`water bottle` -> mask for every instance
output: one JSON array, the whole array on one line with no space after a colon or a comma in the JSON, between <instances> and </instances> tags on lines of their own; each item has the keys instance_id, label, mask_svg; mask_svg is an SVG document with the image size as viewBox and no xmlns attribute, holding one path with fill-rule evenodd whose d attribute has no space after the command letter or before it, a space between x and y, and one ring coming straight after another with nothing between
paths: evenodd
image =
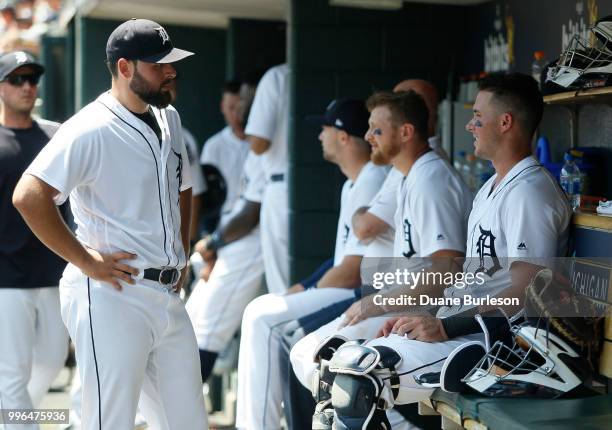
<instances>
[{"instance_id":1,"label":"water bottle","mask_svg":"<svg viewBox=\"0 0 612 430\"><path fill-rule=\"evenodd\" d=\"M581 172L575 163L571 154L565 154L564 159L565 162L561 170L560 177L560 184L567 195L571 205L575 211L580 206L580 196L582 184Z\"/></svg>"},{"instance_id":2,"label":"water bottle","mask_svg":"<svg viewBox=\"0 0 612 430\"><path fill-rule=\"evenodd\" d=\"M475 160L476 158L474 154L468 154L466 157L466 161L463 166L462 171L462 176L470 191L474 192L476 187L476 180L474 170Z\"/></svg>"},{"instance_id":3,"label":"water bottle","mask_svg":"<svg viewBox=\"0 0 612 430\"><path fill-rule=\"evenodd\" d=\"M490 178L493 174L493 173L487 163L482 160L477 160L474 167L475 189L473 191L478 192L482 187Z\"/></svg>"},{"instance_id":4,"label":"water bottle","mask_svg":"<svg viewBox=\"0 0 612 430\"><path fill-rule=\"evenodd\" d=\"M461 174L465 160L466 152L464 151L458 151L453 163L454 168Z\"/></svg>"},{"instance_id":5,"label":"water bottle","mask_svg":"<svg viewBox=\"0 0 612 430\"><path fill-rule=\"evenodd\" d=\"M534 51L534 60L532 64L532 74L533 78L537 81L541 89L542 86L541 77L543 71L547 64L547 60L545 58L545 53L542 51Z\"/></svg>"}]
</instances>

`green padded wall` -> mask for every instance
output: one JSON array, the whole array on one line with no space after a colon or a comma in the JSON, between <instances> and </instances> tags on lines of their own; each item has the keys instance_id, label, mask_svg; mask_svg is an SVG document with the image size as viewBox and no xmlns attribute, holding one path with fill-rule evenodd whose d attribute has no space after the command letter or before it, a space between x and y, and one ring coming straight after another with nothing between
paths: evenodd
<instances>
[{"instance_id":1,"label":"green padded wall","mask_svg":"<svg viewBox=\"0 0 612 430\"><path fill-rule=\"evenodd\" d=\"M374 89L390 89L402 79L419 77L432 80L444 95L449 74L454 67L454 62L463 56L464 25L467 8L406 3L400 11L380 11L350 8L330 7L328 0L291 0L289 62L291 67L290 130L290 183L290 256L291 280L295 281L308 274L323 260L333 255L340 189L344 179L337 168L322 159L320 144L317 139L319 129L307 123L303 118L308 114L321 113L334 97L355 97L366 98Z\"/></svg>"},{"instance_id":2,"label":"green padded wall","mask_svg":"<svg viewBox=\"0 0 612 430\"><path fill-rule=\"evenodd\" d=\"M43 118L60 122L64 121L68 116L66 98L66 81L65 77L66 67L66 36L56 36L44 35L41 39L39 60L45 67L45 72L39 86L39 96L43 102L40 113Z\"/></svg>"},{"instance_id":3,"label":"green padded wall","mask_svg":"<svg viewBox=\"0 0 612 430\"><path fill-rule=\"evenodd\" d=\"M268 21L241 19L231 19L227 33L226 77L230 79L235 77L240 78L246 73L256 70L265 71L270 67L286 61L286 23L278 21Z\"/></svg>"},{"instance_id":4,"label":"green padded wall","mask_svg":"<svg viewBox=\"0 0 612 430\"><path fill-rule=\"evenodd\" d=\"M224 30L165 25L174 45L196 53L196 55L180 62L177 66L180 75L179 84L179 97L176 106L186 127L197 137L200 144L207 138L223 127L223 119L218 109L218 105L225 74L226 31ZM116 21L86 18L76 18L76 63L77 79L76 100L78 108L92 101L102 92L110 87L110 76L104 63L106 42L109 35L121 21Z\"/></svg>"}]
</instances>

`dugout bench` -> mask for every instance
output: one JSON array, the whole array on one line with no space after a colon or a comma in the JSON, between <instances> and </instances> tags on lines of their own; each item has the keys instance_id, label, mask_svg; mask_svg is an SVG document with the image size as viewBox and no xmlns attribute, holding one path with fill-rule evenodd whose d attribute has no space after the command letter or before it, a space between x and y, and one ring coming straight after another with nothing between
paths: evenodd
<instances>
[{"instance_id":1,"label":"dugout bench","mask_svg":"<svg viewBox=\"0 0 612 430\"><path fill-rule=\"evenodd\" d=\"M446 430L466 429L479 430L537 430L612 429L612 317L612 313L608 309L604 339L604 351L602 355L600 371L603 376L604 386L598 388L605 394L573 399L546 399L494 398L473 394L455 394L447 393L439 389L434 392L430 399L419 403L419 415L442 415L442 428ZM609 286L612 279L612 265L601 264L604 258L612 264L612 217L604 217L586 213L576 213L573 220L572 233L574 254L578 259L574 269L581 280L588 279L585 293L589 293L590 284L599 282ZM612 301L612 291L606 290L607 295L597 298ZM596 292L601 294L601 288Z\"/></svg>"}]
</instances>

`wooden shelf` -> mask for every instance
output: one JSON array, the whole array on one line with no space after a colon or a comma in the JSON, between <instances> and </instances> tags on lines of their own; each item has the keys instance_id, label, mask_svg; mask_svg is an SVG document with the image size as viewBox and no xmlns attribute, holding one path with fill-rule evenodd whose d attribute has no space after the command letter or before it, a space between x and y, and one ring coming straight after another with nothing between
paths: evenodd
<instances>
[{"instance_id":1,"label":"wooden shelf","mask_svg":"<svg viewBox=\"0 0 612 430\"><path fill-rule=\"evenodd\" d=\"M572 224L579 227L583 227L602 230L609 232L612 232L612 217L598 215L594 213L584 212L577 212L573 214Z\"/></svg>"},{"instance_id":2,"label":"wooden shelf","mask_svg":"<svg viewBox=\"0 0 612 430\"><path fill-rule=\"evenodd\" d=\"M595 101L608 101L612 102L612 86L608 86L606 87L596 88L578 91L571 91L555 94L544 96L544 103L551 105L563 105L570 104L587 103Z\"/></svg>"}]
</instances>

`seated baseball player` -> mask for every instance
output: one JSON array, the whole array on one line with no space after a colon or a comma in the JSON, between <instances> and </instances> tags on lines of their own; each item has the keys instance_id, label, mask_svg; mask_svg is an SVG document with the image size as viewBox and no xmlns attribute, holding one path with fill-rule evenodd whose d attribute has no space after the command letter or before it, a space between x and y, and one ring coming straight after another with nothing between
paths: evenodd
<instances>
[{"instance_id":1,"label":"seated baseball player","mask_svg":"<svg viewBox=\"0 0 612 430\"><path fill-rule=\"evenodd\" d=\"M289 352L292 346L301 338L338 317L353 303L361 297L362 289L356 289L354 297L333 304L288 323L283 331L282 340L279 344L279 366L283 380L283 410L289 429L311 429L314 406L310 390L305 389L296 378L290 365L289 358ZM368 206L363 207L366 211L356 211L352 218L353 227L355 231L355 220L359 218L359 224L363 230L368 232L369 236L361 242L367 245L362 262L369 260L376 264L379 260L384 263L384 259L393 256L393 241L394 235L393 220L396 204L397 189L403 176L400 172L391 168L381 188ZM316 285L316 281L312 277L300 282L304 287ZM379 227L378 222L383 224L384 228ZM369 218L376 219L372 223ZM397 428L397 423L393 423Z\"/></svg>"},{"instance_id":2,"label":"seated baseball player","mask_svg":"<svg viewBox=\"0 0 612 430\"><path fill-rule=\"evenodd\" d=\"M446 288L430 288L420 285L412 291L404 290L407 294L444 298L444 304L438 307L436 316L396 316L378 324L378 333L372 337L370 320L380 321L380 317L367 319L353 326L348 338L367 337L377 338L360 345L335 346L338 350L331 358L335 371L330 403L334 422L346 429L361 428L367 423L375 429L385 420L384 411L394 405L416 402L429 396L433 390L417 384L414 377L418 373L439 371L446 357L458 346L471 340L482 340L482 335L472 316L500 306L491 302L490 298L520 298L533 273L541 268L536 264L552 257L565 255L571 211L568 202L552 175L532 157L531 144L533 135L542 117L543 103L537 84L531 77L519 74L492 76L481 81L474 108L474 117L465 128L473 134L476 156L493 162L497 172L476 195L467 230L467 258L463 267L464 274L473 274L484 283L475 282L461 288L457 285ZM352 364L345 360L350 347L356 355L377 351L384 363L377 371L351 369L352 375L345 374ZM312 381L313 375L307 373L313 368L303 365L305 354L296 352L294 367L300 369L304 384ZM360 390L371 390L376 393L356 411L351 405ZM510 316L522 307L511 301L509 306L501 306ZM474 298L487 298L483 305L470 305Z\"/></svg>"},{"instance_id":3,"label":"seated baseball player","mask_svg":"<svg viewBox=\"0 0 612 430\"><path fill-rule=\"evenodd\" d=\"M239 327L245 307L256 296L263 279L263 265L258 225L261 202L265 180L259 156L250 151L243 170L243 192L227 220L215 232L196 244L196 250L205 256L215 252L217 259L207 282L200 278L188 300L186 306L197 339L200 357L202 381L206 382L211 373L218 354L224 350Z\"/></svg>"},{"instance_id":4,"label":"seated baseball player","mask_svg":"<svg viewBox=\"0 0 612 430\"><path fill-rule=\"evenodd\" d=\"M244 130L243 116L240 110L241 98L240 94L241 86L241 81L228 81L223 86L222 96L220 104L220 109L226 124L223 129L208 139L203 145L200 160L200 164L204 166L206 173L213 167L216 174L222 176L226 189L226 197L220 209L221 218L216 220L220 223L227 221L227 216L233 211L234 205L240 196L241 186L240 187L242 169L250 149Z\"/></svg>"},{"instance_id":5,"label":"seated baseball player","mask_svg":"<svg viewBox=\"0 0 612 430\"><path fill-rule=\"evenodd\" d=\"M343 185L333 266L315 283L317 287L302 291L303 287L298 285L292 287L292 294L281 295L269 294L256 299L246 308L243 319L239 362L237 420L237 427L251 430L280 428L281 394L280 377L276 363L280 331L284 323L331 304L354 296L354 289L360 285L360 264L365 248L352 233L351 218L356 209L369 203L384 181L387 172L386 168L376 166L370 162L370 147L362 138L366 131L368 114L363 101L345 99L332 102L323 117L317 118L323 129L319 136L325 159L338 165L348 180Z\"/></svg>"},{"instance_id":6,"label":"seated baseball player","mask_svg":"<svg viewBox=\"0 0 612 430\"><path fill-rule=\"evenodd\" d=\"M334 320L351 306L351 310L346 317L355 312L355 318L360 317L361 304L350 306L361 298L356 298L335 304L312 314L303 317L288 325L279 352L281 366L287 380L283 385L291 388L283 391L283 402L285 417L290 428L310 428L312 419L312 394L299 384L289 363L289 351L296 342L309 333ZM368 249L363 258L380 256L385 257L393 257L393 238L395 234L394 217L397 206L397 189L403 175L396 169L392 169L389 173L384 185L369 205L358 209L353 216L352 222L355 235L361 242L368 244L378 237L385 237L389 239L388 244L384 252ZM427 139L429 146L443 158L448 159L447 155L442 147L440 138L436 136L438 99L436 87L428 81L417 79L406 79L394 86L393 92L413 90L423 98L428 110ZM375 157L372 162L386 162ZM392 422L393 427L397 427L397 423Z\"/></svg>"},{"instance_id":7,"label":"seated baseball player","mask_svg":"<svg viewBox=\"0 0 612 430\"><path fill-rule=\"evenodd\" d=\"M193 265L197 266L196 256L202 261L215 261L208 276L201 276L197 281L186 306L198 343L202 377L203 382L206 382L212 371L218 355L224 350L239 327L244 309L257 294L262 283L264 270L260 243L259 220L265 179L260 157L249 150L242 170L240 183L236 185L240 194L231 212L223 216L219 227L212 233L196 243L194 255L190 259ZM253 98L254 87L246 83L242 85L240 100L237 108L241 118L247 118Z\"/></svg>"},{"instance_id":8,"label":"seated baseball player","mask_svg":"<svg viewBox=\"0 0 612 430\"><path fill-rule=\"evenodd\" d=\"M427 265L426 256L441 263L464 255L466 225L471 203L467 188L457 173L446 160L430 148L427 141L428 110L422 97L413 91L395 93L376 93L367 101L370 112L370 128L366 137L373 148L372 160L379 163L390 162L402 175L400 186L396 192L396 210L393 221L395 232L393 255L413 271L419 271ZM339 331L342 325L352 320L343 315L300 340L291 351L291 361L297 376L306 387L310 387L317 365L313 359L315 350L322 340ZM372 318L354 326L350 325L339 332L347 337L373 337L382 325L384 318ZM349 309L361 309L364 298ZM431 265L428 270L443 270Z\"/></svg>"}]
</instances>

